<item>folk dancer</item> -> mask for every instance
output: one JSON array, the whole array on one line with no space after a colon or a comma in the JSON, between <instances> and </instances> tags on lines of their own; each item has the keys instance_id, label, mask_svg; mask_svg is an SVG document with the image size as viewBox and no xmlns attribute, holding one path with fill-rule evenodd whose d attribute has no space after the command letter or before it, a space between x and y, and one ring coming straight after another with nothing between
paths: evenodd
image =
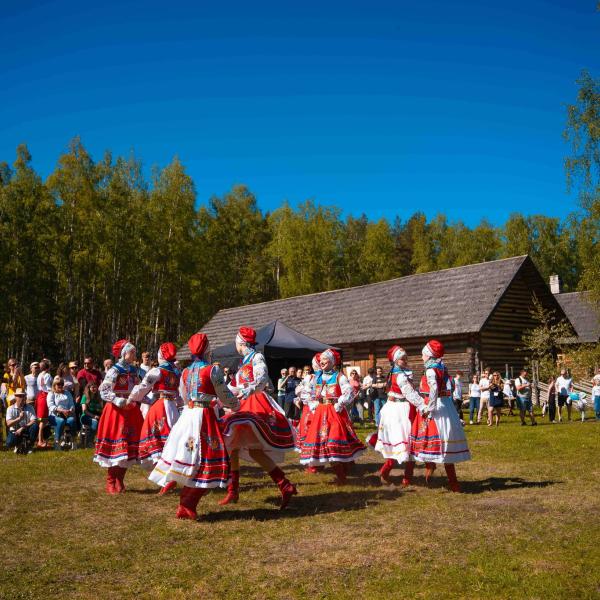
<instances>
[{"instance_id":1,"label":"folk dancer","mask_svg":"<svg viewBox=\"0 0 600 600\"><path fill-rule=\"evenodd\" d=\"M210 365L210 351L208 337L202 333L196 333L188 341L193 363L183 371L178 390L184 402L182 415L173 426L157 463L149 478L164 489L171 483L179 482L183 487L176 516L181 519L197 519L197 503L211 488L227 486L230 479L230 463L217 418L218 400L226 407L233 411L239 410L239 400L227 388L223 371L219 365Z\"/></svg>"},{"instance_id":2,"label":"folk dancer","mask_svg":"<svg viewBox=\"0 0 600 600\"><path fill-rule=\"evenodd\" d=\"M454 406L452 396L452 383L446 367L443 362L444 348L442 343L436 340L430 340L422 350L422 357L426 371L421 380L420 392L426 403L427 410L417 414L413 423L411 439L411 452L413 459L425 463L426 469L426 481L429 482L437 464L444 464L450 488L453 492L460 492L460 487L456 476L455 463L466 461L471 458L464 432L459 416Z\"/></svg>"},{"instance_id":3,"label":"folk dancer","mask_svg":"<svg viewBox=\"0 0 600 600\"><path fill-rule=\"evenodd\" d=\"M388 376L387 395L387 403L381 408L377 439L374 449L382 454L385 461L380 471L381 482L389 485L391 482L389 477L395 461L399 464L404 463L404 477L401 485L406 486L410 484L414 469L414 463L411 459L410 447L412 423L416 415L416 408L402 391L402 386L408 385L412 380L412 372L408 368L408 359L406 351L397 344L388 350L387 355L391 365L391 369ZM417 400L417 405L422 405L423 401Z\"/></svg>"},{"instance_id":4,"label":"folk dancer","mask_svg":"<svg viewBox=\"0 0 600 600\"><path fill-rule=\"evenodd\" d=\"M347 411L353 400L352 388L346 377L337 369L341 361L339 353L333 349L328 349L320 355L321 372L317 374L315 381L315 398L319 403L312 417L300 450L300 463L307 466L316 466L330 464L336 475L335 483L339 485L345 484L349 464L364 452L365 447L355 433Z\"/></svg>"},{"instance_id":5,"label":"folk dancer","mask_svg":"<svg viewBox=\"0 0 600 600\"><path fill-rule=\"evenodd\" d=\"M180 372L173 364L176 359L177 348L172 342L166 342L161 345L158 352L158 366L147 370L141 383L135 386L129 397L129 402L137 402L144 405L150 398L150 407L145 416L140 436L139 451L139 460L142 467L148 470L152 470L160 458L163 448L172 428L179 418L178 403L180 399L179 390ZM177 486L176 481L171 481L159 491L160 496Z\"/></svg>"},{"instance_id":6,"label":"folk dancer","mask_svg":"<svg viewBox=\"0 0 600 600\"><path fill-rule=\"evenodd\" d=\"M296 486L289 481L282 470L277 465L283 462L286 451L294 449L294 434L283 410L264 390L270 384L264 356L256 351L256 333L254 329L241 326L235 340L237 351L243 358L239 369L236 374L236 386L231 388L241 401L240 411L225 416L223 422L223 432L231 460L232 478L225 497L219 504L236 503L239 498L239 459L252 460L260 465L270 476L279 488L281 495L280 509L286 508L293 495L297 494Z\"/></svg>"},{"instance_id":7,"label":"folk dancer","mask_svg":"<svg viewBox=\"0 0 600 600\"><path fill-rule=\"evenodd\" d=\"M139 441L143 420L138 403L128 401L130 393L139 382L136 368L133 364L136 358L136 347L126 339L121 339L113 345L112 352L117 362L107 372L99 390L100 395L105 404L99 423L95 448L94 462L107 469L106 491L110 494L122 493L125 489L124 480L127 469L138 461Z\"/></svg>"},{"instance_id":8,"label":"folk dancer","mask_svg":"<svg viewBox=\"0 0 600 600\"><path fill-rule=\"evenodd\" d=\"M315 386L316 377L321 373L320 358L320 353L317 353L312 360L312 365L313 373L304 376L301 382L296 388L301 410L301 416L299 421L296 439L296 451L301 453L301 448L315 411L319 403L315 398L316 387ZM317 467L308 465L305 470L310 473L317 473Z\"/></svg>"}]
</instances>

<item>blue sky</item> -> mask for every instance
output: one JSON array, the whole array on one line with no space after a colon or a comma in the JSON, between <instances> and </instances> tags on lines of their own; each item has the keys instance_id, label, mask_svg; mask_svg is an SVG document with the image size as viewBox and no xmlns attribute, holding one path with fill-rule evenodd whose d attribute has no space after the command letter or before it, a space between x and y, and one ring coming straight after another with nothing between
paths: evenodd
<instances>
[{"instance_id":1,"label":"blue sky","mask_svg":"<svg viewBox=\"0 0 600 600\"><path fill-rule=\"evenodd\" d=\"M566 193L562 159L569 150L561 135L565 121L565 105L575 99L576 81L583 67L600 78L600 14L595 9L596 1L526 2L325 1L319 2L99 2L0 2L0 40L2 84L0 88L0 160L13 161L16 145L27 142L36 168L45 178L73 136L78 135L97 160L108 147L115 154L137 153L149 170L154 163L164 167L177 153L196 183L199 203L226 192L234 183L247 183L263 210L274 210L285 198L293 204L311 198L322 204L339 206L348 214L406 218L418 209L433 217L439 211L473 225L483 217L500 224L513 211L561 216L578 207L575 195Z\"/></svg>"}]
</instances>

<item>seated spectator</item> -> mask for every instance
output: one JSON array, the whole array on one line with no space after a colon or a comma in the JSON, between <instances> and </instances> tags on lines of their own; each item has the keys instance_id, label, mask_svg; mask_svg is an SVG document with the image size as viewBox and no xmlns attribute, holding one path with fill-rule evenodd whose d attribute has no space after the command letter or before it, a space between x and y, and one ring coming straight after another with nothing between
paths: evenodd
<instances>
[{"instance_id":1,"label":"seated spectator","mask_svg":"<svg viewBox=\"0 0 600 600\"><path fill-rule=\"evenodd\" d=\"M81 424L91 429L94 439L97 431L99 419L102 413L103 408L102 401L99 394L99 387L93 380L86 387L81 400L82 413L81 418Z\"/></svg>"},{"instance_id":2,"label":"seated spectator","mask_svg":"<svg viewBox=\"0 0 600 600\"><path fill-rule=\"evenodd\" d=\"M61 377L57 376L53 379L52 390L48 395L47 400L49 415L49 421L50 425L54 426L54 436L55 440L54 445L55 450L59 448L59 444L65 424L69 425L74 438L76 430L75 409L75 404L70 392L64 390L64 381ZM72 446L75 450L75 439Z\"/></svg>"},{"instance_id":3,"label":"seated spectator","mask_svg":"<svg viewBox=\"0 0 600 600\"><path fill-rule=\"evenodd\" d=\"M30 364L30 373L25 376L26 388L26 404L34 406L38 391L37 382L37 378L39 374L39 362L35 361Z\"/></svg>"},{"instance_id":4,"label":"seated spectator","mask_svg":"<svg viewBox=\"0 0 600 600\"><path fill-rule=\"evenodd\" d=\"M24 436L28 437L30 441L30 448L34 446L37 436L38 428L36 416L32 406L25 403L26 397L26 392L21 388L17 388L14 394L15 402L7 410L6 418L7 434L6 444L7 448L14 447L17 453L21 441Z\"/></svg>"}]
</instances>

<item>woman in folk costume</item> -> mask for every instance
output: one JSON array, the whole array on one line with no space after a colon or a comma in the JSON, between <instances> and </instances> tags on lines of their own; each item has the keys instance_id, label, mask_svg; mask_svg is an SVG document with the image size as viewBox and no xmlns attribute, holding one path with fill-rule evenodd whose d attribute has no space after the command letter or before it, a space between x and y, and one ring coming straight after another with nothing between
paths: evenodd
<instances>
[{"instance_id":1,"label":"woman in folk costume","mask_svg":"<svg viewBox=\"0 0 600 600\"><path fill-rule=\"evenodd\" d=\"M320 358L320 353L317 353L312 360L312 365L313 373L304 377L300 385L296 388L296 392L302 404L302 411L298 426L296 441L296 451L301 453L301 448L315 411L319 402L315 398L315 385L316 377L321 373ZM311 473L317 473L317 467L309 465L306 470Z\"/></svg>"},{"instance_id":2,"label":"woman in folk costume","mask_svg":"<svg viewBox=\"0 0 600 600\"><path fill-rule=\"evenodd\" d=\"M94 459L99 465L108 469L107 473L106 490L110 495L125 491L124 478L128 467L138 462L139 441L143 420L138 403L128 401L131 391L139 381L137 370L133 364L136 357L136 347L125 338L113 344L112 352L117 362L107 372L104 380L99 388L100 395L105 404L98 427Z\"/></svg>"},{"instance_id":3,"label":"woman in folk costume","mask_svg":"<svg viewBox=\"0 0 600 600\"><path fill-rule=\"evenodd\" d=\"M336 369L340 362L340 354L331 348L321 353L320 362L322 370L315 379L315 398L319 403L313 415L300 450L300 463L310 467L330 463L336 475L336 483L343 485L346 481L348 463L353 462L366 448L357 437L350 420L347 411L353 400L351 387L346 377Z\"/></svg>"},{"instance_id":4,"label":"woman in folk costume","mask_svg":"<svg viewBox=\"0 0 600 600\"><path fill-rule=\"evenodd\" d=\"M411 459L410 447L412 423L416 415L416 409L412 402L415 402L415 394L410 395L411 399L407 398L403 392L402 388L412 381L412 372L408 368L407 352L399 346L395 345L387 351L387 355L392 367L388 377L387 401L381 410L377 439L374 449L382 454L385 460L384 464L380 471L381 483L390 484L389 476L395 461L400 464L405 463L404 477L401 483L405 486L409 485L414 469L414 463ZM418 405L424 404L420 399L416 399Z\"/></svg>"},{"instance_id":5,"label":"woman in folk costume","mask_svg":"<svg viewBox=\"0 0 600 600\"><path fill-rule=\"evenodd\" d=\"M294 438L291 426L286 418L283 409L263 390L270 383L264 356L255 350L256 340L256 333L254 329L241 326L235 340L237 352L243 357L241 365L236 374L236 391L241 401L240 411L225 416L223 423L223 432L231 460L232 478L227 490L227 496L219 503L223 505L239 500L239 457L258 463L270 476L279 488L282 497L280 507L285 508L293 495L297 494L296 487L286 478L284 472L276 465L284 460L285 452L294 448Z\"/></svg>"},{"instance_id":6,"label":"woman in folk costume","mask_svg":"<svg viewBox=\"0 0 600 600\"><path fill-rule=\"evenodd\" d=\"M442 343L436 340L430 340L423 349L422 356L425 368L425 373L422 378L419 390L427 405L427 411L416 415L412 428L411 443L411 453L414 459L426 464L426 481L429 482L437 463L444 464L450 489L455 492L460 492L460 487L456 476L455 463L466 461L471 458L464 432L452 398L452 383L446 367L442 361L444 350Z\"/></svg>"},{"instance_id":7,"label":"woman in folk costume","mask_svg":"<svg viewBox=\"0 0 600 600\"><path fill-rule=\"evenodd\" d=\"M208 338L204 333L196 333L187 341L194 362L182 372L178 391L184 402L184 408L181 416L173 426L157 463L149 478L164 489L171 483L179 482L183 487L176 516L182 519L197 519L197 503L211 488L227 486L230 474L230 462L217 419L218 399L225 406L234 411L239 410L239 400L228 390L221 366L209 364L210 354Z\"/></svg>"},{"instance_id":8,"label":"woman in folk costume","mask_svg":"<svg viewBox=\"0 0 600 600\"><path fill-rule=\"evenodd\" d=\"M158 366L148 370L142 382L134 387L129 397L129 402L145 403L149 394L151 405L144 419L140 437L138 458L142 467L146 469L152 469L159 460L163 448L171 430L179 417L178 409L180 372L173 364L176 358L177 348L172 342L166 342L160 346L158 354ZM176 487L176 482L172 481L159 491L161 495Z\"/></svg>"}]
</instances>

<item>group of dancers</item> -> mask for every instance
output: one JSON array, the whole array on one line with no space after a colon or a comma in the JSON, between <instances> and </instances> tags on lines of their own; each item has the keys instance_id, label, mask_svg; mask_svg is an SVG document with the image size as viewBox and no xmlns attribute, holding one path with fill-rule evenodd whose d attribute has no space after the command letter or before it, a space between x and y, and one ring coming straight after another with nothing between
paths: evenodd
<instances>
[{"instance_id":1,"label":"group of dancers","mask_svg":"<svg viewBox=\"0 0 600 600\"><path fill-rule=\"evenodd\" d=\"M270 382L264 356L256 351L256 331L248 327L240 327L235 340L241 363L233 382L227 384L220 365L212 364L209 340L204 333L195 333L188 342L193 362L180 373L174 364L177 350L173 342L160 345L157 367L150 369L140 382L135 366L136 348L127 340L119 340L112 346L116 364L108 371L99 391L105 404L98 429L94 461L107 469L106 492L110 495L125 491L125 475L129 467L137 463L149 472L149 479L160 487L159 494L165 494L178 485L182 486L176 517L196 520L198 503L213 487L227 488L220 505L239 502L240 459L257 463L273 480L281 494L280 508L284 509L298 492L281 468L286 452L296 450L309 473L327 465L335 472L335 484L345 485L350 466L366 449L353 428L348 411L354 399L352 387L341 370L341 357L335 349L329 349L313 357L313 374L302 380L296 392L303 405L299 423L290 423L282 409L266 391ZM444 346L432 339L422 351L426 370L418 390L414 386L405 351L396 345L387 353L392 365L388 386L388 403L382 408L379 428L369 441L386 460L379 474L383 483L390 484L390 472L396 462L405 465L403 485L410 485L415 461L425 462L428 481L438 463L445 464L451 490L460 491L453 464L470 458L462 426L452 402L451 381L442 360Z\"/></svg>"}]
</instances>

